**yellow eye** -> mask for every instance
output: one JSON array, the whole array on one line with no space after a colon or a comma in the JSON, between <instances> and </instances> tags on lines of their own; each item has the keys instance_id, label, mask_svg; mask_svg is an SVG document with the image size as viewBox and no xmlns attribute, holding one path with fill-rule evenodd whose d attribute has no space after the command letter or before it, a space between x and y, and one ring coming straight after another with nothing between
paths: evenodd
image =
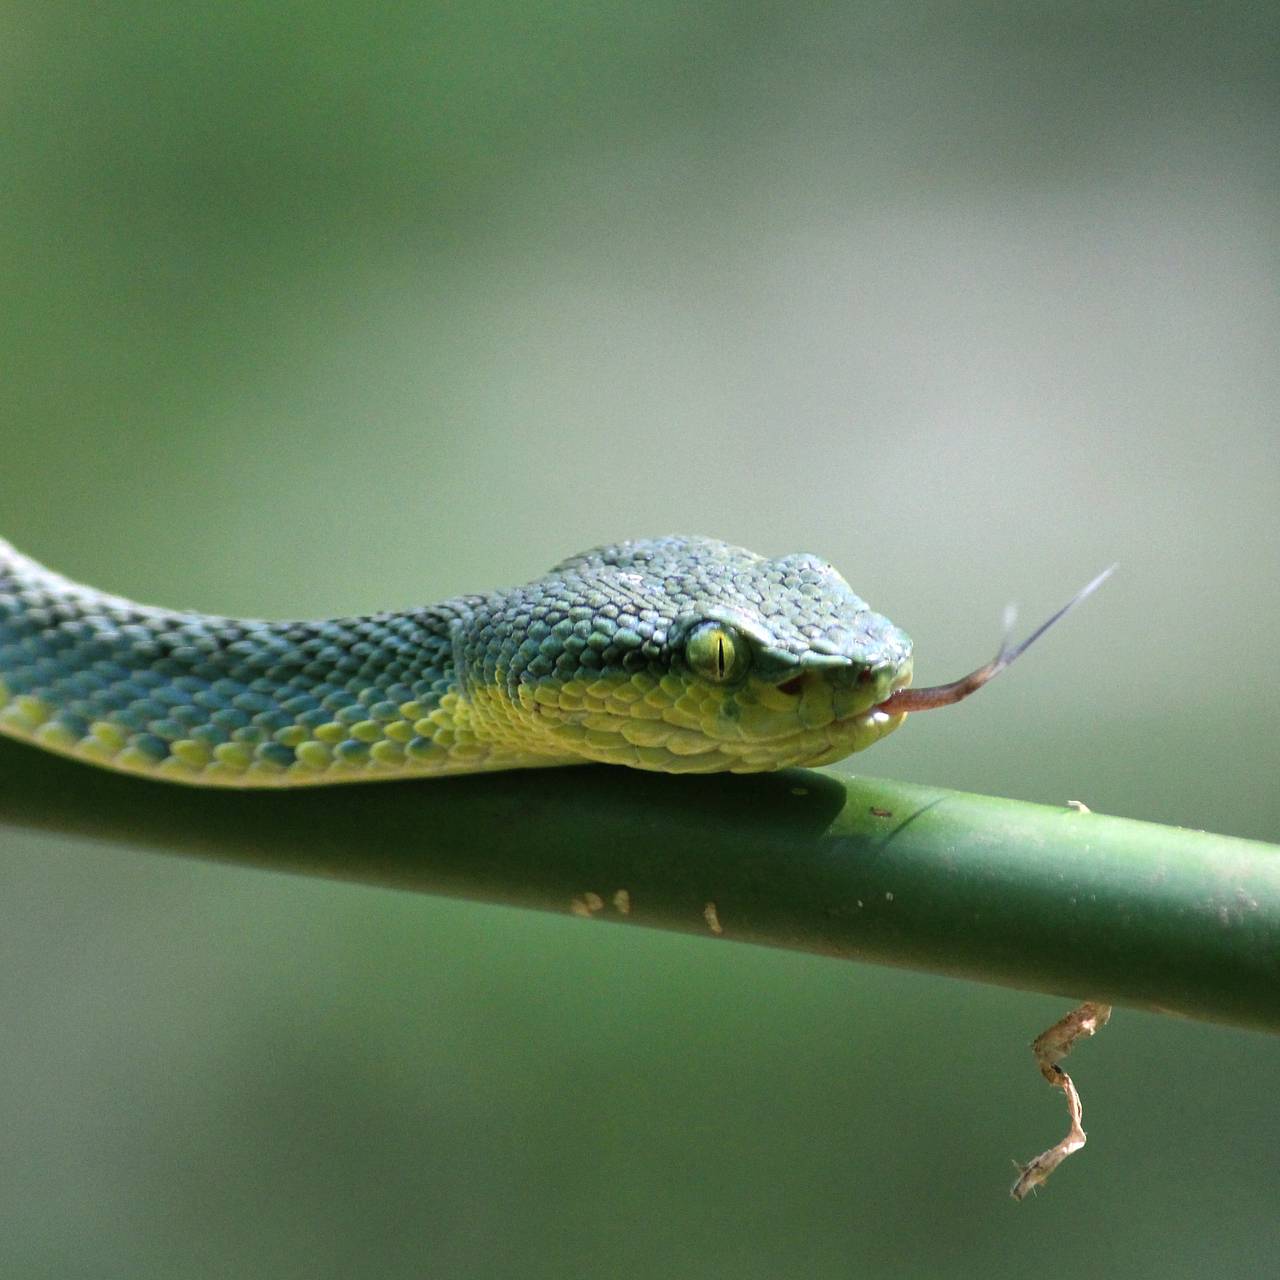
<instances>
[{"instance_id":1,"label":"yellow eye","mask_svg":"<svg viewBox=\"0 0 1280 1280\"><path fill-rule=\"evenodd\" d=\"M685 657L690 667L696 674L714 683L725 683L741 673L747 660L747 647L741 637L719 623L707 622L696 627L686 642Z\"/></svg>"}]
</instances>

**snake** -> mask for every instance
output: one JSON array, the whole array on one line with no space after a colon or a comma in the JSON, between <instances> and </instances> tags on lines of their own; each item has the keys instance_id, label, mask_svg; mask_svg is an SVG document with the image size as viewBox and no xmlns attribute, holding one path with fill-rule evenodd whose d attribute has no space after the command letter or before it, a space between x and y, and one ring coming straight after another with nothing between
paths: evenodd
<instances>
[{"instance_id":1,"label":"snake","mask_svg":"<svg viewBox=\"0 0 1280 1280\"><path fill-rule=\"evenodd\" d=\"M862 600L830 563L811 553L769 558L709 537L672 536L619 542L572 556L526 585L458 597L422 607L313 621L260 621L144 605L71 581L0 541L0 734L94 765L166 781L203 786L282 788L598 762L666 773L754 772L829 764L871 746L901 725L909 713L958 702L991 679L1107 576L1106 570L1019 646L1003 645L994 660L948 685L911 689L913 646L909 636Z\"/></svg>"}]
</instances>

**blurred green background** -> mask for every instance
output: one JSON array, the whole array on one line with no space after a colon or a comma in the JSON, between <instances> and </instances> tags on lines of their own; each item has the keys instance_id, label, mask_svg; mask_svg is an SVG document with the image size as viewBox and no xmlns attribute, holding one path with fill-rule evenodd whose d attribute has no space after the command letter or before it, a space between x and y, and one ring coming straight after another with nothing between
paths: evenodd
<instances>
[{"instance_id":1,"label":"blurred green background","mask_svg":"<svg viewBox=\"0 0 1280 1280\"><path fill-rule=\"evenodd\" d=\"M0 13L0 531L70 575L146 600L254 615L322 615L404 605L520 580L604 539L676 531L715 534L765 552L818 551L916 638L918 680L947 680L990 656L1007 599L1031 622L1116 558L1117 579L1011 674L964 708L920 720L845 768L1272 839L1280 837L1276 686L1280 124L1275 5L671 3L133 4L16 4ZM19 1277L1005 1277L1051 1269L1086 1278L1269 1274L1280 1246L1277 1045L1264 1037L1124 1012L1073 1060L1092 1141L1035 1203L1010 1203L1011 1163L1057 1141L1066 1119L1025 1048L1063 1002L893 971L191 862L56 837L0 832L0 1275Z\"/></svg>"}]
</instances>

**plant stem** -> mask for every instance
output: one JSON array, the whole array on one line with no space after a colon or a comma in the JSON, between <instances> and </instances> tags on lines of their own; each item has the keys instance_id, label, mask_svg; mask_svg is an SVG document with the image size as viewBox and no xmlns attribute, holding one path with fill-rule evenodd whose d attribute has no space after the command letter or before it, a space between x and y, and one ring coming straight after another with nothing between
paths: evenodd
<instances>
[{"instance_id":1,"label":"plant stem","mask_svg":"<svg viewBox=\"0 0 1280 1280\"><path fill-rule=\"evenodd\" d=\"M568 913L892 965L1280 1032L1280 848L1264 843L1053 807L893 781L795 771L753 776L674 777L602 767L527 771L467 778L264 792L202 791L111 774L0 741L0 824L84 834L171 853Z\"/></svg>"}]
</instances>

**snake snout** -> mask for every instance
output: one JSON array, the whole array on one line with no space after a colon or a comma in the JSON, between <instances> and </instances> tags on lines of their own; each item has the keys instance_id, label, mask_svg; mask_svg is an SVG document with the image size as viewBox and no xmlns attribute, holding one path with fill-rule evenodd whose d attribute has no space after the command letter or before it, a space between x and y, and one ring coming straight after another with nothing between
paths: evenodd
<instances>
[{"instance_id":1,"label":"snake snout","mask_svg":"<svg viewBox=\"0 0 1280 1280\"><path fill-rule=\"evenodd\" d=\"M888 662L862 663L845 659L837 663L829 661L806 663L804 668L780 682L775 686L780 693L800 697L811 687L820 684L834 685L841 688L872 689L893 678L898 669L896 665Z\"/></svg>"}]
</instances>

